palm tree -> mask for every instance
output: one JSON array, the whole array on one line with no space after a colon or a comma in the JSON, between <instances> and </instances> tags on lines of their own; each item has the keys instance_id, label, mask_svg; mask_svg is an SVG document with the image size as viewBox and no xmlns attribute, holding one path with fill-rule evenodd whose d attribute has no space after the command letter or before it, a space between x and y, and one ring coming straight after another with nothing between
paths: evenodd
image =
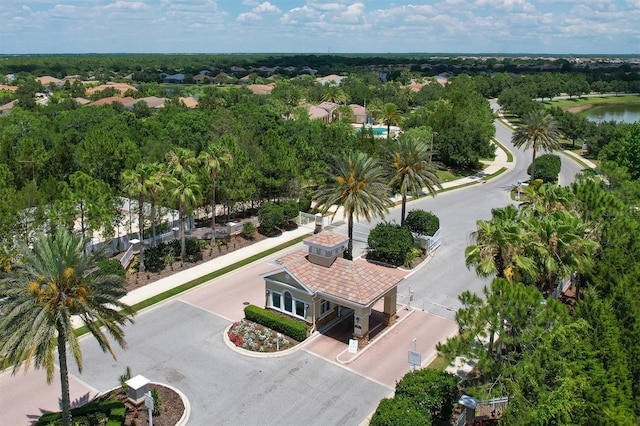
<instances>
[{"instance_id":1,"label":"palm tree","mask_svg":"<svg viewBox=\"0 0 640 426\"><path fill-rule=\"evenodd\" d=\"M402 197L401 226L405 224L406 210L407 192L411 192L414 196L418 196L419 192L426 188L430 195L436 196L436 187L442 189L434 165L429 161L430 149L428 145L411 134L403 134L393 146L388 149L387 153L391 160L391 178L389 184L392 188L399 188Z\"/></svg>"},{"instance_id":2,"label":"palm tree","mask_svg":"<svg viewBox=\"0 0 640 426\"><path fill-rule=\"evenodd\" d=\"M25 371L34 363L35 368L45 368L48 384L53 378L56 351L59 359L63 421L66 426L71 424L69 385L66 346L82 372L82 356L78 338L74 332L72 317L77 316L82 320L103 351L115 356L104 330L122 347L126 348L122 326L132 321L132 311L118 299L126 294L123 277L105 273L96 265L104 253L100 251L84 255L84 248L90 239L60 229L54 235L40 234L31 247L25 242L19 243L20 261L10 273L3 279L5 299L0 317L0 350L2 365L13 365L12 375L16 373L23 360Z\"/></svg>"},{"instance_id":3,"label":"palm tree","mask_svg":"<svg viewBox=\"0 0 640 426\"><path fill-rule=\"evenodd\" d=\"M481 277L490 277L505 278L511 281L519 281L524 278L530 278L535 277L534 262L524 254L524 247L525 235L523 235L526 230L522 225L519 214L518 209L511 204L503 208L492 209L492 219L485 221L480 219L477 223L477 230L472 232L471 237L472 244L465 249L466 267L475 267L477 275Z\"/></svg>"},{"instance_id":4,"label":"palm tree","mask_svg":"<svg viewBox=\"0 0 640 426\"><path fill-rule=\"evenodd\" d=\"M560 149L560 138L561 134L557 124L552 115L546 113L542 110L534 110L524 115L522 119L523 124L516 129L512 136L511 142L518 148L523 146L527 149L533 149L531 172L531 183L535 178L535 164L536 152L540 150L548 151L552 151Z\"/></svg>"},{"instance_id":5,"label":"palm tree","mask_svg":"<svg viewBox=\"0 0 640 426\"><path fill-rule=\"evenodd\" d=\"M163 177L165 172L161 164L157 163L152 163L148 166L151 168L150 173L144 183L146 194L148 195L150 204L150 212L152 231L152 241L153 246L156 246L156 226L157 214L156 210L157 206L158 196L164 190L163 183L164 185Z\"/></svg>"},{"instance_id":6,"label":"palm tree","mask_svg":"<svg viewBox=\"0 0 640 426\"><path fill-rule=\"evenodd\" d=\"M330 102L338 104L345 104L348 98L344 90L337 85L333 84L329 84L324 88L324 92L322 96L322 100L326 102Z\"/></svg>"},{"instance_id":7,"label":"palm tree","mask_svg":"<svg viewBox=\"0 0 640 426\"><path fill-rule=\"evenodd\" d=\"M140 244L139 267L141 272L145 272L144 257L144 209L145 197L148 192L148 182L152 177L155 172L155 170L151 164L139 163L134 170L126 170L122 173L123 187L124 192L137 198L138 206L138 223Z\"/></svg>"},{"instance_id":8,"label":"palm tree","mask_svg":"<svg viewBox=\"0 0 640 426\"><path fill-rule=\"evenodd\" d=\"M211 197L212 221L211 225L212 229L211 240L210 244L215 246L216 208L216 204L215 200L216 192L216 182L221 166L225 164L229 164L232 160L231 154L225 151L221 148L212 144L208 146L207 150L201 152L198 158L202 164L210 179L212 188Z\"/></svg>"},{"instance_id":9,"label":"palm tree","mask_svg":"<svg viewBox=\"0 0 640 426\"><path fill-rule=\"evenodd\" d=\"M358 219L362 216L369 222L374 215L383 218L393 204L390 198L390 190L385 179L384 169L377 160L363 153L357 152L338 157L333 155L324 176L327 182L318 188L313 196L317 203L317 206L324 215L333 205L342 206L347 219L349 243L345 257L351 259L353 247L353 222L354 216ZM336 216L337 210L332 217Z\"/></svg>"},{"instance_id":10,"label":"palm tree","mask_svg":"<svg viewBox=\"0 0 640 426\"><path fill-rule=\"evenodd\" d=\"M578 215L571 211L557 210L548 215L540 217L534 217L528 220L527 227L530 231L531 241L527 246L528 255L535 263L538 273L536 284L542 292L552 291L556 284L557 279L567 278L575 273L587 273L594 263L593 256L598 246L597 242L587 238L588 229Z\"/></svg>"},{"instance_id":11,"label":"palm tree","mask_svg":"<svg viewBox=\"0 0 640 426\"><path fill-rule=\"evenodd\" d=\"M181 245L181 258L183 262L186 260L186 252L184 222L187 212L193 208L200 198L200 193L201 189L196 175L194 170L197 165L197 160L194 153L189 150L177 148L167 154L168 164L168 174L165 178L165 183L168 187L169 193L169 198L178 204L179 214L179 230Z\"/></svg>"},{"instance_id":12,"label":"palm tree","mask_svg":"<svg viewBox=\"0 0 640 426\"><path fill-rule=\"evenodd\" d=\"M383 122L387 127L387 138L390 138L390 129L391 125L399 125L402 120L401 112L395 104L391 103L387 103L383 105L381 112Z\"/></svg>"}]
</instances>

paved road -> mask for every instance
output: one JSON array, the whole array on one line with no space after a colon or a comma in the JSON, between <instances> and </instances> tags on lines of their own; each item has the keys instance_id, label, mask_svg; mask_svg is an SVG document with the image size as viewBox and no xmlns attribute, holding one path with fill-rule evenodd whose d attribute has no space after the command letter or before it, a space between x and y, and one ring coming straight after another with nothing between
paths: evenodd
<instances>
[{"instance_id":1,"label":"paved road","mask_svg":"<svg viewBox=\"0 0 640 426\"><path fill-rule=\"evenodd\" d=\"M399 326L387 342L349 365L338 365L333 355L313 346L281 358L257 359L240 356L225 345L222 338L224 329L233 321L242 317L242 302L258 303L264 298L263 283L257 276L269 266L275 255L253 267L238 271L217 281L227 286L214 293L216 282L189 292L138 315L135 324L126 328L128 351L118 350L118 362L101 352L91 338L81 340L85 369L81 376L70 362L72 384L77 388L72 398L88 398L98 390L103 391L118 385L118 376L129 366L134 374L142 374L154 381L169 383L185 393L192 404L191 425L299 425L357 425L375 409L380 399L391 394L395 377L399 379L409 366L397 367L406 355L406 346L414 334L420 332L432 337L419 342L425 349L455 331L454 312L459 306L457 295L466 289L479 292L486 283L465 267L463 252L478 219L488 219L492 208L509 204L508 193L518 179L525 180L530 154L519 150L513 150L516 165L514 169L484 184L443 193L434 198L426 198L410 203L409 207L429 210L440 216L445 240L434 258L406 279L400 286L400 300L409 293L409 285L414 293L414 305L427 311L417 312ZM6 373L0 376L0 391L4 395L29 388L21 375L10 378ZM25 414L19 413L10 419L0 417L0 426L26 424L40 412L36 409ZM509 128L496 121L498 140L511 149ZM44 410L51 409L51 404L23 392L21 398ZM31 372L27 380L35 389L46 386L40 374ZM398 362L384 368L371 368L392 357L393 351L399 351ZM4 396L0 402L0 411L9 413L11 403ZM400 208L392 210L388 220L399 220ZM56 378L50 389L55 394L59 392ZM354 249L363 250L365 245L359 242Z\"/></svg>"}]
</instances>

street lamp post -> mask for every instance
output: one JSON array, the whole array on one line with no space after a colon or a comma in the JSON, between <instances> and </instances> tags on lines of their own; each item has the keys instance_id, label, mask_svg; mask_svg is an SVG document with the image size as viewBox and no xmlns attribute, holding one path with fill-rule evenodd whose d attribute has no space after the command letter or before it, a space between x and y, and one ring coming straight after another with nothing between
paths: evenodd
<instances>
[{"instance_id":1,"label":"street lamp post","mask_svg":"<svg viewBox=\"0 0 640 426\"><path fill-rule=\"evenodd\" d=\"M439 132L432 132L431 139L429 157L429 161L431 164L432 160L433 148L434 140L434 136L439 134L437 133Z\"/></svg>"}]
</instances>

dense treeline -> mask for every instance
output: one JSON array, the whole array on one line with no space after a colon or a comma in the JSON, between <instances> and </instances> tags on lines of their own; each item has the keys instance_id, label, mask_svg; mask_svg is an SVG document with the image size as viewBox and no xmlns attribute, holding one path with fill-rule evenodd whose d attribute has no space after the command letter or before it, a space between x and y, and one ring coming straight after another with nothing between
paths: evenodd
<instances>
[{"instance_id":1,"label":"dense treeline","mask_svg":"<svg viewBox=\"0 0 640 426\"><path fill-rule=\"evenodd\" d=\"M473 89L470 76L459 76L444 88L433 82L417 93L397 83L383 83L371 74L349 76L340 86L320 84L310 77L278 81L271 96L258 96L243 87L204 87L199 95L199 108L190 110L177 100L178 91L162 109L153 110L140 103L130 110L117 103L101 106L81 106L72 98L80 88L75 85L50 88L50 103L45 106L34 103L34 94L43 89L35 80L26 80L12 96L19 100L9 114L0 117L0 145L4 220L1 238L10 245L11 236L41 228L44 224L53 229L52 221L67 223L72 212L80 206L92 206L86 211L76 213L88 217L88 229L108 231L112 218L108 207L117 195L128 195L122 180L123 173L142 164L165 163L168 152L183 148L198 158L205 152L220 149L234 159L232 165L221 168L216 179L215 201L231 210L236 206L259 205L264 201L307 196L306 189L318 184L329 155L359 151L376 157L384 156L388 140L374 137L371 131L354 132L346 103L363 101L376 121L388 125L401 125L406 130L416 127L425 143L433 142L433 160L453 169L478 167L479 158L493 156L493 117L487 101ZM331 124L309 119L305 104L333 101L341 105L335 112ZM202 171L200 178L201 195L192 208L209 206L210 180ZM177 207L176 202L160 194L159 205ZM152 94L147 85L139 87L147 95Z\"/></svg>"}]
</instances>

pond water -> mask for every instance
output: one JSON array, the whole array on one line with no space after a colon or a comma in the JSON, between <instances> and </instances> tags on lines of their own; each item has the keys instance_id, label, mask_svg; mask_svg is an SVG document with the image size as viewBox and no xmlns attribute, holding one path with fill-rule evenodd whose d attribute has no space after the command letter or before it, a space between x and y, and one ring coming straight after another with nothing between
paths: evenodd
<instances>
[{"instance_id":1,"label":"pond water","mask_svg":"<svg viewBox=\"0 0 640 426\"><path fill-rule=\"evenodd\" d=\"M628 123L632 123L640 120L640 104L606 104L602 105L597 105L583 112L588 120L596 123L612 121Z\"/></svg>"}]
</instances>

